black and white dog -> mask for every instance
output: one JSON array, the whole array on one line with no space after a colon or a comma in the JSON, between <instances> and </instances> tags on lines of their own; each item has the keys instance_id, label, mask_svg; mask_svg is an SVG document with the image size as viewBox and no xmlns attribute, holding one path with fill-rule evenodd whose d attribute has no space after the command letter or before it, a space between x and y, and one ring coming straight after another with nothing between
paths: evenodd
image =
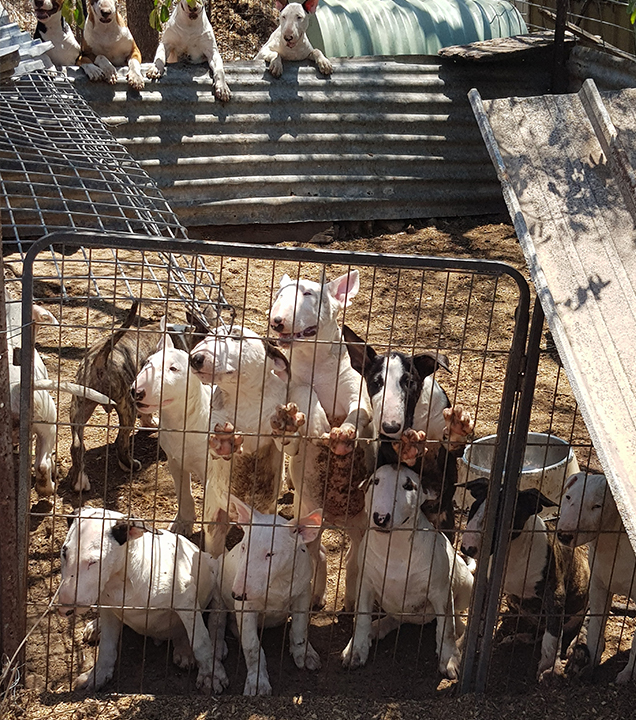
<instances>
[{"instance_id":1,"label":"black and white dog","mask_svg":"<svg viewBox=\"0 0 636 720\"><path fill-rule=\"evenodd\" d=\"M62 16L61 11L63 0L33 0L33 10L38 22L34 34L34 39L39 39L43 42L53 42L53 48L46 53L56 67L76 65L80 52L80 46L71 28Z\"/></svg>"},{"instance_id":2,"label":"black and white dog","mask_svg":"<svg viewBox=\"0 0 636 720\"><path fill-rule=\"evenodd\" d=\"M423 502L422 509L436 528L451 532L455 526L453 500L457 478L457 459L473 429L473 424L469 414L460 406L452 407L447 394L435 379L434 375L438 367L450 372L448 357L440 353L426 352L410 356L397 351L380 354L371 346L367 344L348 326L344 325L343 333L353 368L364 375L373 410L373 437L379 439L377 466L402 463L412 468L419 476L428 496L436 496L436 500Z\"/></svg>"},{"instance_id":3,"label":"black and white dog","mask_svg":"<svg viewBox=\"0 0 636 720\"><path fill-rule=\"evenodd\" d=\"M539 514L543 508L557 506L535 488L518 491L503 586L509 613L505 614L497 636L504 643L513 639L532 643L541 636L541 656L537 671L537 680L543 680L553 674L563 674L561 658L578 635L584 620L588 604L589 566L582 548L565 547L555 539L554 529L550 530ZM498 507L493 542L488 553L481 552L489 483L485 477L467 482L466 486L475 500L469 511L469 518L462 540L462 552L475 559L479 554L486 562L493 551L499 530L500 503ZM520 628L528 630L525 634L519 632Z\"/></svg>"}]
</instances>

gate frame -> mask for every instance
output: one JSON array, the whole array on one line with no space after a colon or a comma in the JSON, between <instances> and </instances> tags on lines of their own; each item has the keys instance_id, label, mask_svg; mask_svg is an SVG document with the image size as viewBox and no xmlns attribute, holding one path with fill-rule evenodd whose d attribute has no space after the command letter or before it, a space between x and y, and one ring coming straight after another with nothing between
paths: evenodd
<instances>
[{"instance_id":1,"label":"gate frame","mask_svg":"<svg viewBox=\"0 0 636 720\"><path fill-rule=\"evenodd\" d=\"M194 255L230 256L244 258L355 266L403 268L411 270L462 271L477 275L508 276L516 283L519 292L515 314L515 326L508 356L498 419L490 480L493 487L504 485L503 510L498 541L494 551L490 576L487 562L478 563L470 615L464 643L463 660L458 688L460 693L485 691L493 637L497 621L500 593L519 477L523 460L537 371L543 316L539 303L535 302L530 333L530 290L528 282L518 270L503 262L483 260L396 254L362 253L355 251L281 247L167 238L135 234L57 231L41 237L32 244L23 260L22 295L22 347L32 350L34 339L31 331L34 278L33 267L39 253L53 244L145 252L176 252ZM22 534L19 542L17 575L23 595L15 608L11 608L13 616L1 620L26 625L26 588L29 535L26 531L31 477L32 352L23 351L21 368L21 388L20 447L29 451L21 452L17 492L17 524ZM498 503L489 503L482 542L487 548L492 543Z\"/></svg>"}]
</instances>

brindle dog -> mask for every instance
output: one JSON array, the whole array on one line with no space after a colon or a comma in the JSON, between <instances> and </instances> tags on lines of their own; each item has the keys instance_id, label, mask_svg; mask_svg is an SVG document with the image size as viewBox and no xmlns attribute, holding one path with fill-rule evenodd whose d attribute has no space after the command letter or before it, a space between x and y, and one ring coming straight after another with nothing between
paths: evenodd
<instances>
[{"instance_id":1,"label":"brindle dog","mask_svg":"<svg viewBox=\"0 0 636 720\"><path fill-rule=\"evenodd\" d=\"M131 326L137 314L139 302L135 300L123 324L113 335L89 348L77 371L77 382L87 385L102 392L114 401L119 420L119 428L115 444L119 466L125 471L139 470L142 463L132 458L130 450L130 437L136 421L137 412L130 388L146 359L156 350L160 335L158 323L143 329ZM71 448L72 465L67 476L75 491L87 491L91 487L83 466L84 456L84 427L98 404L86 398L73 396L70 408L70 420L73 438ZM151 415L140 415L142 425L151 427L155 424ZM105 408L108 412L113 408Z\"/></svg>"}]
</instances>

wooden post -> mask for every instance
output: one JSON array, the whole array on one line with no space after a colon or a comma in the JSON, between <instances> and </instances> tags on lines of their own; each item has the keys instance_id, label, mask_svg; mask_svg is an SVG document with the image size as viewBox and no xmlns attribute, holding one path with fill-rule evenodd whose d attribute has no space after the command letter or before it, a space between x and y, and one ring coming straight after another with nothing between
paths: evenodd
<instances>
[{"instance_id":1,"label":"wooden post","mask_svg":"<svg viewBox=\"0 0 636 720\"><path fill-rule=\"evenodd\" d=\"M567 54L565 42L565 34L567 19L569 8L569 0L557 0L557 9L555 25L554 52L554 58L551 85L551 92L559 94L566 93L568 89L568 85Z\"/></svg>"}]
</instances>

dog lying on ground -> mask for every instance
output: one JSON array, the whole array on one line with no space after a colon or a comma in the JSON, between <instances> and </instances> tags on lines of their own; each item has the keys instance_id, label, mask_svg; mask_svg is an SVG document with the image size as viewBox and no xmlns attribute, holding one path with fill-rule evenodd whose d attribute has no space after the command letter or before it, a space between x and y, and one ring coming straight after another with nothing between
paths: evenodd
<instances>
[{"instance_id":1,"label":"dog lying on ground","mask_svg":"<svg viewBox=\"0 0 636 720\"><path fill-rule=\"evenodd\" d=\"M423 624L437 620L436 645L440 672L451 680L458 677L461 658L458 642L465 630L460 614L469 608L474 576L443 533L436 531L419 508L423 498L418 489L419 477L408 468L386 465L380 468L370 477L366 493L367 512L371 523L359 550L360 564L354 634L342 655L343 666L354 669L366 663L373 638L381 639L403 622ZM371 622L376 600L386 615L379 620Z\"/></svg>"},{"instance_id":2,"label":"dog lying on ground","mask_svg":"<svg viewBox=\"0 0 636 720\"><path fill-rule=\"evenodd\" d=\"M315 63L322 74L329 75L334 71L332 64L319 49L314 49L306 35L310 13L315 13L318 5L318 0L306 0L302 3L277 0L276 5L280 12L279 21L279 26L254 58L269 63L268 70L275 77L281 77L283 70L283 59L297 61L308 59Z\"/></svg>"},{"instance_id":3,"label":"dog lying on ground","mask_svg":"<svg viewBox=\"0 0 636 720\"><path fill-rule=\"evenodd\" d=\"M229 683L222 661L227 653L224 637L225 615L220 594L217 562L186 539L166 531L150 532L117 512L85 507L73 518L61 552L60 615L67 616L81 614L96 605L103 605L99 612L100 635L97 660L94 667L81 674L74 683L75 690L98 690L113 677L122 625L127 625L137 632L160 641L171 640L174 646L173 660L181 669L198 664L197 687L203 691L220 693ZM201 613L209 607L211 611L207 630Z\"/></svg>"},{"instance_id":4,"label":"dog lying on ground","mask_svg":"<svg viewBox=\"0 0 636 720\"><path fill-rule=\"evenodd\" d=\"M104 80L113 85L117 80L117 67L128 66L127 82L133 89L140 90L144 87L144 79L141 73L141 53L117 7L115 0L88 0L88 11L83 33L79 63L91 81Z\"/></svg>"},{"instance_id":5,"label":"dog lying on ground","mask_svg":"<svg viewBox=\"0 0 636 720\"><path fill-rule=\"evenodd\" d=\"M44 42L53 42L53 48L46 53L54 64L58 67L76 65L80 52L80 46L71 28L62 16L61 11L63 0L32 0L34 13L37 19L37 23L33 37Z\"/></svg>"},{"instance_id":6,"label":"dog lying on ground","mask_svg":"<svg viewBox=\"0 0 636 720\"><path fill-rule=\"evenodd\" d=\"M440 353L424 352L410 356L394 350L380 354L345 324L343 333L353 368L364 376L373 411L373 437L379 439L377 450L377 466L401 462L412 468L421 479L423 489L428 499L421 508L436 528L444 530L452 541L455 522L453 498L457 479L457 462L473 429L473 423L468 412L460 404L452 408L447 395L434 377L438 367L450 372L448 357Z\"/></svg>"},{"instance_id":7,"label":"dog lying on ground","mask_svg":"<svg viewBox=\"0 0 636 720\"><path fill-rule=\"evenodd\" d=\"M321 523L321 512L316 511L298 520L287 521L277 515L260 513L231 495L229 505L230 516L243 527L245 534L242 541L226 554L223 560L221 588L226 607L235 612L242 647L247 667L247 676L243 695L270 695L272 690L268 674L265 655L260 643L259 628L276 626L285 623L291 615L289 630L289 649L297 667L315 671L321 667L320 657L308 640L309 614L311 599L312 564L306 546L319 536Z\"/></svg>"},{"instance_id":8,"label":"dog lying on ground","mask_svg":"<svg viewBox=\"0 0 636 720\"><path fill-rule=\"evenodd\" d=\"M196 64L206 61L212 72L216 97L223 102L230 100L231 92L226 80L222 59L218 49L213 29L205 11L203 3L198 0L178 0L163 31L153 62L146 74L148 78L158 79L165 73L165 64L184 60Z\"/></svg>"},{"instance_id":9,"label":"dog lying on ground","mask_svg":"<svg viewBox=\"0 0 636 720\"><path fill-rule=\"evenodd\" d=\"M47 370L40 355L34 347L32 384L33 397L32 431L36 438L35 459L36 492L42 496L51 496L55 490L53 479L57 473L53 459L56 437L57 409L49 391L64 391L77 396L85 397L109 406L110 402L108 397L83 385L62 381L57 382L49 379ZM20 364L22 345L22 332L21 303L12 301L5 292L5 303L7 323L7 342L9 354L9 376L13 431L13 442L17 445L21 410L20 396L21 384L21 371ZM38 325L42 324L59 325L57 319L46 309L34 303L32 309L36 335Z\"/></svg>"},{"instance_id":10,"label":"dog lying on ground","mask_svg":"<svg viewBox=\"0 0 636 720\"><path fill-rule=\"evenodd\" d=\"M130 451L130 437L136 421L137 412L130 388L140 368L151 353L155 351L159 336L158 328L132 330L131 326L137 314L139 303L135 301L121 327L104 341L100 341L91 347L78 367L76 378L77 383L95 388L113 399L119 420L119 428L115 444L119 466L125 471L138 470L142 467L139 461L132 459ZM89 397L74 397L71 402L70 417L72 436L71 454L72 465L68 473L68 479L76 492L90 490L90 483L83 466L85 426L99 403ZM141 413L140 417L142 426L155 427L152 415Z\"/></svg>"},{"instance_id":11,"label":"dog lying on ground","mask_svg":"<svg viewBox=\"0 0 636 720\"><path fill-rule=\"evenodd\" d=\"M600 663L605 646L604 633L614 594L624 595L636 602L636 557L604 475L590 475L580 472L570 477L564 489L560 515L557 525L557 537L562 544L568 547L588 546L588 558L591 574L586 639L575 646L566 668L566 672L575 675L587 674ZM636 632L633 637L628 663L616 676L615 683L622 684L635 680L636 656Z\"/></svg>"},{"instance_id":12,"label":"dog lying on ground","mask_svg":"<svg viewBox=\"0 0 636 720\"><path fill-rule=\"evenodd\" d=\"M508 624L505 617L497 636L504 642L515 641L534 642L541 635L541 656L537 671L537 680L542 681L554 674L562 674L563 670L561 660L581 629L588 603L589 570L584 552L578 548L567 548L560 544L539 514L545 507L557 507L554 503L534 488L518 491L503 587L506 597L510 616ZM467 482L466 487L475 499L469 511L469 519L462 538L462 552L475 559L479 553L485 560L486 554L481 552L481 537L483 533L489 482L485 477ZM520 633L517 623L521 618L527 632ZM506 635L506 625L513 625L512 634ZM498 530L497 524L493 541L494 548Z\"/></svg>"}]
</instances>

